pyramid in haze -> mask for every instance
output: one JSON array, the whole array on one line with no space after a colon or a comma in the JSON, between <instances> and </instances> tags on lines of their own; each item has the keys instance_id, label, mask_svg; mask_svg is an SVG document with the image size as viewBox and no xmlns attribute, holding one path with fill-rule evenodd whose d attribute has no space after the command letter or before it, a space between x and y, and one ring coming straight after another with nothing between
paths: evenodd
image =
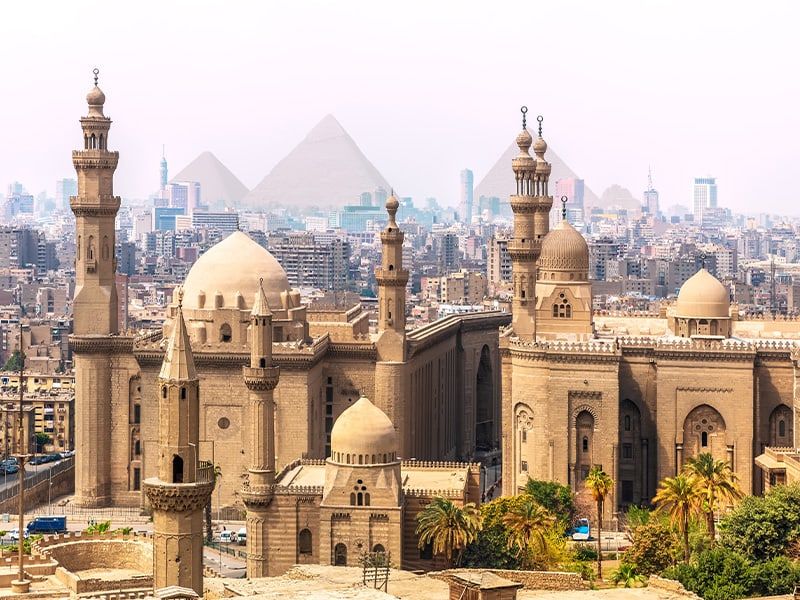
<instances>
[{"instance_id":1,"label":"pyramid in haze","mask_svg":"<svg viewBox=\"0 0 800 600\"><path fill-rule=\"evenodd\" d=\"M510 195L514 194L516 190L515 178L512 169L512 159L519 154L519 149L516 143L512 143L481 181L475 189L474 196L476 203L481 196L500 198L501 203L507 203ZM549 189L550 195L555 195L555 182L560 179L571 178L580 178L549 146L544 158L552 165ZM584 207L599 205L599 200L595 193L586 185L584 185Z\"/></svg>"},{"instance_id":2,"label":"pyramid in haze","mask_svg":"<svg viewBox=\"0 0 800 600\"><path fill-rule=\"evenodd\" d=\"M171 179L171 182L188 181L198 181L201 186L201 201L212 208L231 207L237 206L248 193L247 187L211 152L205 151Z\"/></svg>"},{"instance_id":3,"label":"pyramid in haze","mask_svg":"<svg viewBox=\"0 0 800 600\"><path fill-rule=\"evenodd\" d=\"M387 181L361 151L353 140L332 115L326 115L286 157L281 160L247 196L244 203L255 208L268 208L278 205L286 207L326 207L356 204L360 193L373 191L380 186L388 191L390 187Z\"/></svg>"}]
</instances>

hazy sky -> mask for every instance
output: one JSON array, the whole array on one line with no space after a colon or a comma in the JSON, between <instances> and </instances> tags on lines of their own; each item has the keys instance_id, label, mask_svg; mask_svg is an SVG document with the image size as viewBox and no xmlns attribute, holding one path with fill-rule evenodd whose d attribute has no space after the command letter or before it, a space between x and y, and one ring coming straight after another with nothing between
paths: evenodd
<instances>
[{"instance_id":1,"label":"hazy sky","mask_svg":"<svg viewBox=\"0 0 800 600\"><path fill-rule=\"evenodd\" d=\"M333 113L385 177L401 194L456 202L460 168L472 167L477 183L519 131L519 105L545 116L545 139L598 194L613 182L626 186L639 198L651 164L663 206L690 202L692 177L709 174L718 177L720 205L747 212L770 211L800 215L796 193L800 152L799 2L628 1L418 2L275 2L77 1L0 3L0 186L19 179L31 192L54 191L55 179L74 175L70 152L82 142L77 119L85 112L92 67L99 66L107 113L114 120L109 145L121 152L115 191L125 197L143 197L156 189L162 143L173 174L204 150L211 150L251 189L326 113ZM315 177L313 163L306 176Z\"/></svg>"}]
</instances>

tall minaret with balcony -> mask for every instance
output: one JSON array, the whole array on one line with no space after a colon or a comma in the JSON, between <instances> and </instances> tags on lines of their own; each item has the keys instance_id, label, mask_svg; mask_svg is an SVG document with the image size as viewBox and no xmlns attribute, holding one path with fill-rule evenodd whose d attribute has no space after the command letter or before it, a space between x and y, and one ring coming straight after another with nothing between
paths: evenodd
<instances>
[{"instance_id":1,"label":"tall minaret with balcony","mask_svg":"<svg viewBox=\"0 0 800 600\"><path fill-rule=\"evenodd\" d=\"M403 248L404 234L400 229L396 220L399 203L393 190L385 205L388 215L388 224L381 233L382 253L381 266L377 268L375 273L378 290L378 336L376 342L378 357L375 369L375 405L388 415L399 434L401 456L411 456L410 428L405 423L407 390L405 356L405 319L406 285L410 274L403 267Z\"/></svg>"},{"instance_id":2,"label":"tall minaret with balcony","mask_svg":"<svg viewBox=\"0 0 800 600\"><path fill-rule=\"evenodd\" d=\"M118 332L118 303L115 282L115 219L121 199L113 194L113 175L118 163L119 153L107 150L111 120L103 113L105 96L97 85L98 71L94 69L94 86L87 95L88 114L80 119L83 135L83 149L73 151L73 162L78 178L78 194L70 199L70 205L76 219L76 285L73 303L74 323L70 341L75 357L76 385L76 446L79 450L76 457L76 503L92 507L105 505L110 501L111 473L111 358L119 341L114 335Z\"/></svg>"},{"instance_id":3,"label":"tall minaret with balcony","mask_svg":"<svg viewBox=\"0 0 800 600\"><path fill-rule=\"evenodd\" d=\"M247 578L269 576L267 556L269 551L269 539L267 523L268 507L272 500L275 480L275 441L273 392L279 381L279 368L272 363L272 317L261 279L250 317L250 365L243 368L243 377L249 392L249 423L251 460L246 483L241 493L247 512Z\"/></svg>"},{"instance_id":4,"label":"tall minaret with balcony","mask_svg":"<svg viewBox=\"0 0 800 600\"><path fill-rule=\"evenodd\" d=\"M178 290L178 307L172 306L173 326L158 380L158 476L144 481L144 489L153 513L154 587L158 589L170 586L179 586L194 589L198 594L203 595L203 511L214 489L213 464L198 462L199 423L199 383L194 363L187 329L182 312L182 291Z\"/></svg>"},{"instance_id":5,"label":"tall minaret with balcony","mask_svg":"<svg viewBox=\"0 0 800 600\"><path fill-rule=\"evenodd\" d=\"M509 198L514 217L513 239L508 243L508 251L512 261L512 282L513 288L512 323L515 336L526 341L534 341L536 334L535 314L536 306L535 292L537 261L540 253L542 240L549 230L549 211L553 204L547 188L551 166L543 158L547 147L541 135L542 116L538 117L539 125L539 135L535 143L526 126L527 107L522 107L522 130L515 140L521 152L511 161L516 183L515 193ZM529 154L530 145L534 145L535 158Z\"/></svg>"}]
</instances>

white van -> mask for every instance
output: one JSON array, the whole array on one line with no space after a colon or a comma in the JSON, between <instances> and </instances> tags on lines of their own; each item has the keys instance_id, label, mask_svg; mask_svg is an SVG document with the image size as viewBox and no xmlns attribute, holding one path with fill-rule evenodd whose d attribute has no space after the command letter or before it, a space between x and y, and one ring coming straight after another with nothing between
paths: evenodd
<instances>
[{"instance_id":1,"label":"white van","mask_svg":"<svg viewBox=\"0 0 800 600\"><path fill-rule=\"evenodd\" d=\"M239 545L242 546L246 545L247 534L246 527L241 527L238 531L236 535L236 538Z\"/></svg>"},{"instance_id":2,"label":"white van","mask_svg":"<svg viewBox=\"0 0 800 600\"><path fill-rule=\"evenodd\" d=\"M232 539L232 532L227 530L223 530L219 535L219 542L227 544L231 543Z\"/></svg>"}]
</instances>

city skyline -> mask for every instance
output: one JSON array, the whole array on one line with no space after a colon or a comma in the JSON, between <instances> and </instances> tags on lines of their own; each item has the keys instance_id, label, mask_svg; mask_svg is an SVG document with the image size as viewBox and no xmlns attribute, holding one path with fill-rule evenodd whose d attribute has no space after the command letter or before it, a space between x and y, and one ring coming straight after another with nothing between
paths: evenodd
<instances>
[{"instance_id":1,"label":"city skyline","mask_svg":"<svg viewBox=\"0 0 800 600\"><path fill-rule=\"evenodd\" d=\"M0 42L5 55L18 57L0 67L3 80L13 85L0 125L10 141L0 151L0 182L21 181L34 196L44 189L53 196L55 180L70 176L69 153L80 130L73 116L80 108L80 81L90 88L92 67L100 67L101 84L114 91L106 108L120 125L109 143L126 157L118 173L118 189L125 198L143 198L157 190L162 144L174 174L204 150L211 150L251 189L328 112L336 116L367 156L402 195L422 199L431 195L454 207L458 201L459 171L469 167L479 183L519 126L519 105L545 116L545 134L552 148L599 194L611 184L621 184L638 198L646 185L647 166L651 164L662 207L691 203L692 178L710 173L720 182L720 205L741 212L795 213L791 190L792 158L800 148L795 131L800 122L792 108L800 97L800 84L790 76L793 39L790 29L799 9L787 2L774 2L758 15L738 5L711 3L700 5L620 2L598 6L588 3L549 4L457 5L482 16L465 23L452 19L454 6L446 3L395 12L381 6L342 7L320 1L288 6L224 5L215 3L159 5L155 26L151 10L132 9L114 24L101 23L104 13L100 2L53 4L43 13L22 5L1 8L7 22L18 23ZM183 27L169 27L170 44L157 43L159 31L179 19ZM771 33L757 36L758 53L741 42L762 29ZM74 31L102 31L105 42L99 47L92 35L73 36ZM544 47L559 60L538 61ZM521 65L532 76L518 82ZM698 66L695 56L708 56L708 63ZM754 151L742 141L760 140Z\"/></svg>"}]
</instances>

